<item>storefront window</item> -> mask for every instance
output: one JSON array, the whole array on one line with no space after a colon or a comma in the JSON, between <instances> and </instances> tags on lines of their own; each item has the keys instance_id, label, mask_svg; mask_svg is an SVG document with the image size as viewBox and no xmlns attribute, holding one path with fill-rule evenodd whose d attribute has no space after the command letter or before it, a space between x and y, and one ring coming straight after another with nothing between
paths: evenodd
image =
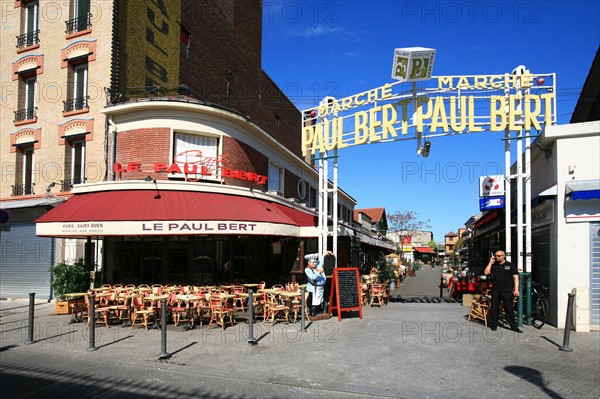
<instances>
[{"instance_id":1,"label":"storefront window","mask_svg":"<svg viewBox=\"0 0 600 399\"><path fill-rule=\"evenodd\" d=\"M103 280L110 283L155 284L177 283L186 284L203 284L240 281L255 282L264 280L271 284L290 281L290 274L297 256L298 241L286 239L249 236L227 236L197 237L187 236L149 237L111 237L106 239L107 245L106 267L107 273ZM273 251L273 242L281 243L281 250Z\"/></svg>"},{"instance_id":2,"label":"storefront window","mask_svg":"<svg viewBox=\"0 0 600 399\"><path fill-rule=\"evenodd\" d=\"M211 239L195 239L193 242L193 283L208 283L214 281L215 269L214 241Z\"/></svg>"},{"instance_id":3,"label":"storefront window","mask_svg":"<svg viewBox=\"0 0 600 399\"><path fill-rule=\"evenodd\" d=\"M185 171L186 164L190 170L195 167L201 172L200 168L204 167L203 173L174 174L169 177L184 178L195 180L199 179L208 180L218 180L220 171L218 162L218 138L214 137L210 137L194 134L181 133L177 132L174 137L173 156L173 160L180 167L181 171Z\"/></svg>"}]
</instances>

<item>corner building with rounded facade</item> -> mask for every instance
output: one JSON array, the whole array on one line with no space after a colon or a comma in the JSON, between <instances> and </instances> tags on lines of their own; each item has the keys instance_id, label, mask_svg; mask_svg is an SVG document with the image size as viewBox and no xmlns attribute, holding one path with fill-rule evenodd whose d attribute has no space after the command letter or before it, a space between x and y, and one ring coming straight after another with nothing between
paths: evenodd
<instances>
[{"instance_id":1,"label":"corner building with rounded facade","mask_svg":"<svg viewBox=\"0 0 600 399\"><path fill-rule=\"evenodd\" d=\"M194 283L245 280L286 281L302 275L303 254L317 251L318 174L311 159L301 157L301 130L303 116L261 67L262 1L118 0L95 2L72 0L65 2L52 20L45 17L50 2L43 0L22 0L9 5L4 32L17 38L17 50L9 40L2 40L2 74L15 87L2 110L1 156L7 167L0 197L0 207L12 210L12 231L2 233L2 291L4 296L23 296L35 289L39 298L50 298L51 264L82 258L100 281L110 283ZM379 239L377 233L356 225L352 217L356 200L340 189L338 196L338 265L351 265L358 242L369 255L394 251L393 245Z\"/></svg>"}]
</instances>

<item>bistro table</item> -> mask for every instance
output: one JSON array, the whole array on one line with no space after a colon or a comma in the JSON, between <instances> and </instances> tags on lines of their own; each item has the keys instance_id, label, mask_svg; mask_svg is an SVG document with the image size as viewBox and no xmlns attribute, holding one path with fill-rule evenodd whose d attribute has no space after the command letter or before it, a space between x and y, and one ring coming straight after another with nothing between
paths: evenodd
<instances>
[{"instance_id":1,"label":"bistro table","mask_svg":"<svg viewBox=\"0 0 600 399\"><path fill-rule=\"evenodd\" d=\"M83 310L85 307L85 300L83 304L83 308L79 308L79 298L83 298L88 294L84 292L80 292L78 293L68 293L64 295L63 295L67 301L70 297L76 301L74 303L72 316L70 322L73 323L82 321L83 317ZM81 314L81 318L77 317L79 312Z\"/></svg>"},{"instance_id":2,"label":"bistro table","mask_svg":"<svg viewBox=\"0 0 600 399\"><path fill-rule=\"evenodd\" d=\"M293 298L296 298L302 296L301 292L281 291L279 291L279 295L287 298L287 300L289 308L289 314L293 313L292 312L293 306Z\"/></svg>"},{"instance_id":3,"label":"bistro table","mask_svg":"<svg viewBox=\"0 0 600 399\"><path fill-rule=\"evenodd\" d=\"M176 296L177 300L185 302L187 310L188 324L184 328L185 330L189 329L193 329L193 324L194 326L193 319L194 315L193 314L193 309L192 302L198 302L206 300L206 296L204 295L181 294Z\"/></svg>"},{"instance_id":4,"label":"bistro table","mask_svg":"<svg viewBox=\"0 0 600 399\"><path fill-rule=\"evenodd\" d=\"M107 298L113 296L113 293L111 292L104 292L100 291L98 292L94 292L94 293L96 300L100 305L105 306L106 306L109 300L105 298Z\"/></svg>"},{"instance_id":5,"label":"bistro table","mask_svg":"<svg viewBox=\"0 0 600 399\"><path fill-rule=\"evenodd\" d=\"M240 285L247 289L254 289L258 287L259 287L260 284L256 283L244 283Z\"/></svg>"},{"instance_id":6,"label":"bistro table","mask_svg":"<svg viewBox=\"0 0 600 399\"><path fill-rule=\"evenodd\" d=\"M132 312L132 299L140 296L139 293L134 292L137 290L133 289L129 289L131 290L127 293L120 293L118 294L118 298L124 300L127 310L128 318L127 322L124 323L124 326L131 326Z\"/></svg>"},{"instance_id":7,"label":"bistro table","mask_svg":"<svg viewBox=\"0 0 600 399\"><path fill-rule=\"evenodd\" d=\"M152 309L155 323L154 322L153 328L159 328L158 321L158 316L159 302L163 299L168 299L169 295L163 294L155 294L153 293L148 295L144 295L142 298L143 301L150 301L150 305Z\"/></svg>"}]
</instances>

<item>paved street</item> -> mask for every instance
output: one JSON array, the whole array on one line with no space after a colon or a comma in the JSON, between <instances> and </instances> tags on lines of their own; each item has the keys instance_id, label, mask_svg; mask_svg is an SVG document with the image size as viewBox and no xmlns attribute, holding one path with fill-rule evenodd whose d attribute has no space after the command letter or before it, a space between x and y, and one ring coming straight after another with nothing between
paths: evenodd
<instances>
[{"instance_id":1,"label":"paved street","mask_svg":"<svg viewBox=\"0 0 600 399\"><path fill-rule=\"evenodd\" d=\"M407 278L404 284L393 292L392 296L395 301L406 302L418 302L423 303L436 302L440 303L440 288L439 290L441 268L439 266L432 268L428 264L418 271L414 277ZM448 290L442 289L442 302L449 302Z\"/></svg>"},{"instance_id":2,"label":"paved street","mask_svg":"<svg viewBox=\"0 0 600 399\"><path fill-rule=\"evenodd\" d=\"M246 344L247 326L243 321L223 332L217 328L186 331L169 324L167 350L172 356L167 360L158 360L161 349L161 335L159 330L130 329L117 326L97 328L96 351L87 351L89 342L84 323L68 324L69 317L54 315L54 304L37 304L36 309L34 344L27 345L27 303L1 301L0 306L0 380L4 396L21 398L90 396L95 397L148 397L272 398L281 397L367 398L379 397L428 398L499 398L516 397L539 398L600 398L600 334L571 332L569 352L559 351L565 331L546 326L540 331L526 325L524 335L501 329L492 333L479 323L466 321L467 309L458 303L412 302L391 302L385 307L364 308L362 321L357 315L345 315L341 322L334 318L309 324L306 333L299 333L299 324L276 324L273 328L260 322L255 325L254 336L260 339L256 346ZM419 285L439 274L438 269L419 271L395 292L395 297L424 294Z\"/></svg>"}]
</instances>

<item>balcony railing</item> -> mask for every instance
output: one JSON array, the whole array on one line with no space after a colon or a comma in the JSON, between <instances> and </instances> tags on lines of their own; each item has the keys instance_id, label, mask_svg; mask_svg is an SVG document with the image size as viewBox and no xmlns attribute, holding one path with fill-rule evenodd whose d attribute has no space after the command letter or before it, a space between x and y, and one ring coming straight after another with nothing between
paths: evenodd
<instances>
[{"instance_id":1,"label":"balcony railing","mask_svg":"<svg viewBox=\"0 0 600 399\"><path fill-rule=\"evenodd\" d=\"M91 23L92 14L88 13L85 17L80 17L65 21L66 27L65 33L70 34L82 31L91 28L92 24Z\"/></svg>"},{"instance_id":2,"label":"balcony railing","mask_svg":"<svg viewBox=\"0 0 600 399\"><path fill-rule=\"evenodd\" d=\"M120 88L118 92L115 88L105 88L105 92L107 100L107 104L114 104L131 101L142 101L148 99L171 98L169 99L180 98L186 101L199 101L203 103L208 103L208 101L205 97L186 85L182 84L175 86L133 86Z\"/></svg>"},{"instance_id":3,"label":"balcony railing","mask_svg":"<svg viewBox=\"0 0 600 399\"><path fill-rule=\"evenodd\" d=\"M12 196L30 195L35 194L34 189L35 183L30 183L32 184L24 185L11 185L12 189Z\"/></svg>"},{"instance_id":4,"label":"balcony railing","mask_svg":"<svg viewBox=\"0 0 600 399\"><path fill-rule=\"evenodd\" d=\"M17 44L16 47L20 49L21 48L23 48L31 46L39 43L39 29L32 32L22 34L18 36L16 36L17 40Z\"/></svg>"},{"instance_id":5,"label":"balcony railing","mask_svg":"<svg viewBox=\"0 0 600 399\"><path fill-rule=\"evenodd\" d=\"M79 97L74 99L70 99L66 101L62 102L64 103L64 108L63 112L67 112L85 109L89 106L88 104L89 96L84 96L86 97Z\"/></svg>"},{"instance_id":6,"label":"balcony railing","mask_svg":"<svg viewBox=\"0 0 600 399\"><path fill-rule=\"evenodd\" d=\"M86 181L86 177L82 179L73 179L61 180L61 187L60 191L63 192L67 192L71 191L74 185L83 183Z\"/></svg>"},{"instance_id":7,"label":"balcony railing","mask_svg":"<svg viewBox=\"0 0 600 399\"><path fill-rule=\"evenodd\" d=\"M18 122L27 120L31 120L36 118L36 115L37 107L32 107L34 108L30 108L20 109L14 112L14 122Z\"/></svg>"}]
</instances>

